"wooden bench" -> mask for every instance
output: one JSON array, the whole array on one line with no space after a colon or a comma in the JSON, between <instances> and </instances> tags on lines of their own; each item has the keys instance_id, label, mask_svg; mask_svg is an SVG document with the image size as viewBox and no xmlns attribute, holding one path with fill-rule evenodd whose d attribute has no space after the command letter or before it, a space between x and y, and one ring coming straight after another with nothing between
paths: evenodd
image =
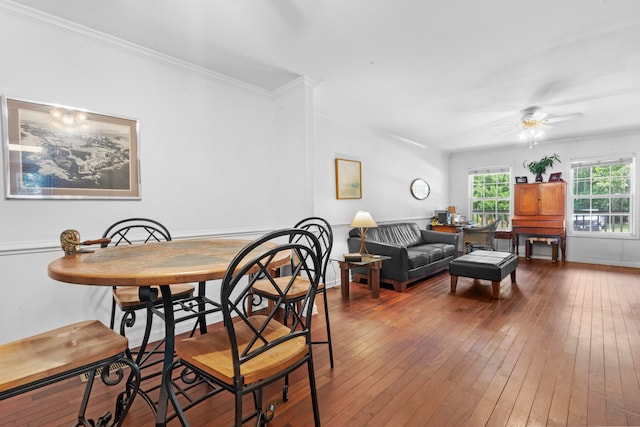
<instances>
[{"instance_id":1,"label":"wooden bench","mask_svg":"<svg viewBox=\"0 0 640 427\"><path fill-rule=\"evenodd\" d=\"M83 399L79 409L77 425L94 426L121 425L138 391L140 380L140 371L136 364L132 362L128 354L128 340L107 327L97 320L76 323L36 335L0 345L0 401L84 373L89 374ZM125 390L118 396L114 417L108 411L96 421L85 419L85 412L96 373L101 370L100 378L107 385L114 386L121 382L124 375L122 368L113 373L109 373L109 366L115 363L121 363L129 367L131 371L127 379Z\"/></svg>"},{"instance_id":2,"label":"wooden bench","mask_svg":"<svg viewBox=\"0 0 640 427\"><path fill-rule=\"evenodd\" d=\"M534 244L542 244L551 245L552 249L552 262L557 262L558 258L558 247L559 239L552 237L528 237L526 240L525 253L525 257L527 261L529 261L532 253L532 248Z\"/></svg>"}]
</instances>

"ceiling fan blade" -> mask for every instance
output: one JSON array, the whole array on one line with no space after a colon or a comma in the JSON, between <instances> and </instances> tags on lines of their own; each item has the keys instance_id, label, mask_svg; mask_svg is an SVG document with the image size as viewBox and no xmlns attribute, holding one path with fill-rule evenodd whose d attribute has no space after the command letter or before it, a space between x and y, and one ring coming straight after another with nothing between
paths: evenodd
<instances>
[{"instance_id":1,"label":"ceiling fan blade","mask_svg":"<svg viewBox=\"0 0 640 427\"><path fill-rule=\"evenodd\" d=\"M545 119L548 115L548 113L544 112L538 110L532 115L531 120L537 121L539 122Z\"/></svg>"},{"instance_id":2,"label":"ceiling fan blade","mask_svg":"<svg viewBox=\"0 0 640 427\"><path fill-rule=\"evenodd\" d=\"M514 127L513 123L505 123L503 124L496 124L489 126L492 128L512 128Z\"/></svg>"},{"instance_id":3,"label":"ceiling fan blade","mask_svg":"<svg viewBox=\"0 0 640 427\"><path fill-rule=\"evenodd\" d=\"M549 118L544 120L544 123L547 124L555 123L564 121L573 120L584 116L583 115L582 113L573 113L575 114L571 114L563 116L557 116Z\"/></svg>"},{"instance_id":4,"label":"ceiling fan blade","mask_svg":"<svg viewBox=\"0 0 640 427\"><path fill-rule=\"evenodd\" d=\"M520 130L520 126L515 126L514 128L512 124L511 126L509 126L512 128L507 131L498 133L496 136L503 136L512 134L517 132Z\"/></svg>"}]
</instances>

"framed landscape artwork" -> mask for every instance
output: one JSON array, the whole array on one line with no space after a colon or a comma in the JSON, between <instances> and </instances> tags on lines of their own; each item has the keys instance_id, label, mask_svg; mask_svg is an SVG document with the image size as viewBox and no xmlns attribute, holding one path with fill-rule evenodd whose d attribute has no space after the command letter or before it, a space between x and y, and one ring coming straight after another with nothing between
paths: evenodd
<instances>
[{"instance_id":1,"label":"framed landscape artwork","mask_svg":"<svg viewBox=\"0 0 640 427\"><path fill-rule=\"evenodd\" d=\"M3 97L3 137L5 153L5 197L10 198L32 198L36 199L65 198L93 198L140 199L138 144L138 120L130 119L91 112L70 107L25 101Z\"/></svg>"},{"instance_id":2,"label":"framed landscape artwork","mask_svg":"<svg viewBox=\"0 0 640 427\"><path fill-rule=\"evenodd\" d=\"M361 173L361 162L358 161L336 158L335 160L336 182L336 199L362 199Z\"/></svg>"}]
</instances>

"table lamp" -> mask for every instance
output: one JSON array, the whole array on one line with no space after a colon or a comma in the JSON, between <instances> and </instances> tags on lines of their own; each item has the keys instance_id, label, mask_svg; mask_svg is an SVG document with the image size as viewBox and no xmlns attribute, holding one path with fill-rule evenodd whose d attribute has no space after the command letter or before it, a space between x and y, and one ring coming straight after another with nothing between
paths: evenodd
<instances>
[{"instance_id":1,"label":"table lamp","mask_svg":"<svg viewBox=\"0 0 640 427\"><path fill-rule=\"evenodd\" d=\"M360 229L361 243L360 250L360 254L368 254L365 244L365 229L368 228L377 227L376 223L373 219L369 212L359 210L355 215L350 225L351 227Z\"/></svg>"}]
</instances>

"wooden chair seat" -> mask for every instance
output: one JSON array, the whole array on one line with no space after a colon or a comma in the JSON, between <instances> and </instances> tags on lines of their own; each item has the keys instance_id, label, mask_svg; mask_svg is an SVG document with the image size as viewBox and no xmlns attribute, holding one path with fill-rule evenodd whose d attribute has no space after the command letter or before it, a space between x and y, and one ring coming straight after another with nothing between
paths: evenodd
<instances>
[{"instance_id":1,"label":"wooden chair seat","mask_svg":"<svg viewBox=\"0 0 640 427\"><path fill-rule=\"evenodd\" d=\"M287 295L290 300L294 300L302 298L305 296L310 286L310 281L306 278L298 276L295 280ZM280 295L272 282L268 280L259 280L254 284L253 291L256 294L262 294L272 299L277 299ZM278 288L282 290L286 287L290 280L290 277L285 276L283 277L277 277L273 279Z\"/></svg>"},{"instance_id":2,"label":"wooden chair seat","mask_svg":"<svg viewBox=\"0 0 640 427\"><path fill-rule=\"evenodd\" d=\"M234 383L233 361L228 333L225 328L182 340L176 343L176 353L180 359L192 365L230 385ZM308 354L309 349L304 337L299 337L272 349L258 356L242 365L241 374L244 379L244 386L268 377L301 360ZM236 330L238 345L240 352L246 348L249 341L255 337L255 333L245 323L236 323ZM263 333L270 342L289 333L291 329L272 319ZM255 315L248 318L253 326L259 328L267 317Z\"/></svg>"},{"instance_id":3,"label":"wooden chair seat","mask_svg":"<svg viewBox=\"0 0 640 427\"><path fill-rule=\"evenodd\" d=\"M97 320L76 323L26 338L0 345L0 392L3 392L89 365L98 361L108 359L126 351L128 344L128 339L110 329Z\"/></svg>"},{"instance_id":4,"label":"wooden chair seat","mask_svg":"<svg viewBox=\"0 0 640 427\"><path fill-rule=\"evenodd\" d=\"M113 295L120 308L127 309L145 308L146 304L139 299L139 287L133 286L118 286L113 290ZM196 287L189 284L175 284L170 285L171 293L173 299L181 299L187 297L192 296ZM160 303L162 300L161 294L159 286L150 286L157 290L158 297L156 298L155 302Z\"/></svg>"},{"instance_id":5,"label":"wooden chair seat","mask_svg":"<svg viewBox=\"0 0 640 427\"><path fill-rule=\"evenodd\" d=\"M139 368L128 356L128 342L127 338L115 332L97 320L76 323L19 340L0 345L0 401L81 374L89 373L77 416L77 426L121 426L139 390L141 376ZM122 391L116 398L114 412L107 411L96 420L85 418L93 384L99 369L103 369L100 376L106 386L117 386L123 378L127 378ZM112 377L108 369L111 364L121 363L129 368L129 375L125 375L121 367Z\"/></svg>"}]
</instances>

